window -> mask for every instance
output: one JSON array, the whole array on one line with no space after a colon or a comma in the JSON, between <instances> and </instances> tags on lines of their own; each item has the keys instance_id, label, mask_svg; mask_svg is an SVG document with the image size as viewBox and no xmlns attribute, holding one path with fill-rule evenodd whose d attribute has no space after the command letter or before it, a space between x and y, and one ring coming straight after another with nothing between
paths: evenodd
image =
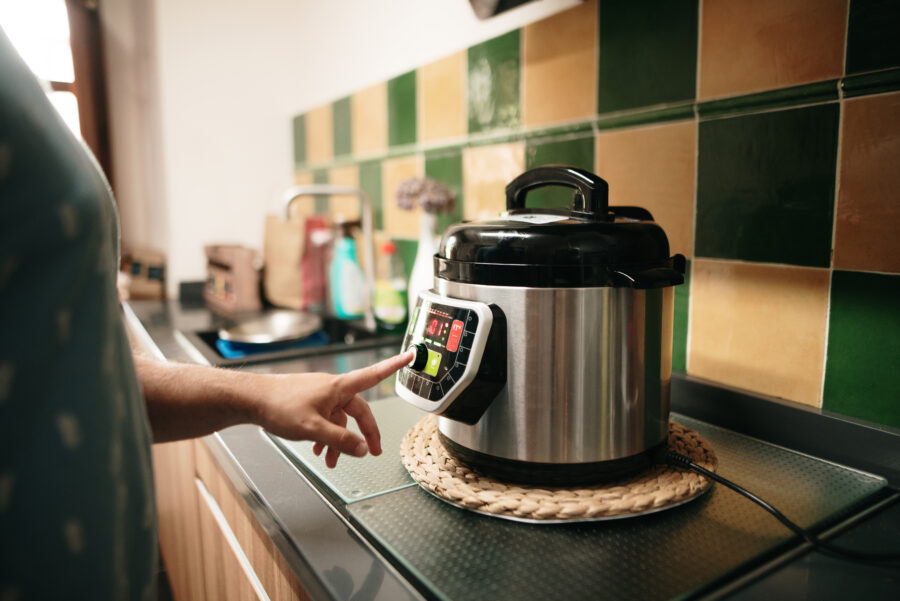
<instances>
[{"instance_id":1,"label":"window","mask_svg":"<svg viewBox=\"0 0 900 601\"><path fill-rule=\"evenodd\" d=\"M63 119L77 136L82 137L94 153L109 179L111 175L104 72L97 0L0 0L0 25L13 45L33 72L45 85L48 97Z\"/></svg>"}]
</instances>

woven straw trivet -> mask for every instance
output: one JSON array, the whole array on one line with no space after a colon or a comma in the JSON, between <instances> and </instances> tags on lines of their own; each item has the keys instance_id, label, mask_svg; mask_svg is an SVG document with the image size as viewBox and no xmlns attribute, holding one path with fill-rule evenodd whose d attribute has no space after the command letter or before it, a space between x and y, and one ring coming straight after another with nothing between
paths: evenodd
<instances>
[{"instance_id":1,"label":"woven straw trivet","mask_svg":"<svg viewBox=\"0 0 900 601\"><path fill-rule=\"evenodd\" d=\"M692 471L662 464L653 466L642 473L616 481L590 487L568 488L541 488L504 483L476 473L458 461L448 452L440 441L435 416L429 415L424 418L405 435L401 445L401 456L405 467L419 485L439 498L452 504L492 516L531 522L589 521L629 517L662 510L682 504L700 495L711 485L707 478ZM668 448L691 458L694 462L711 471L716 471L717 459L709 444L691 429L674 422L669 422Z\"/></svg>"}]
</instances>

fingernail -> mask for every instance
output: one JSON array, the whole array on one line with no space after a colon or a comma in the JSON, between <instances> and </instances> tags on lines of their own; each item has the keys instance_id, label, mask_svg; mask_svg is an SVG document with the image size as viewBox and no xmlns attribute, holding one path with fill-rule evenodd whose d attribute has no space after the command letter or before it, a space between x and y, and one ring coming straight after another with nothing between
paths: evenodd
<instances>
[{"instance_id":1,"label":"fingernail","mask_svg":"<svg viewBox=\"0 0 900 601\"><path fill-rule=\"evenodd\" d=\"M368 447L365 441L361 441L357 446L354 451L354 456L361 456L365 455L368 451Z\"/></svg>"}]
</instances>

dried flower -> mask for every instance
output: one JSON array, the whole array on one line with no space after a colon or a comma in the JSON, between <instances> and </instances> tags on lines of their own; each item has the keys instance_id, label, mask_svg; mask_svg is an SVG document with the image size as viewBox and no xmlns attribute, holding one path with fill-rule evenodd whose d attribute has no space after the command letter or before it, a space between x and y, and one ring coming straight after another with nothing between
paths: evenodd
<instances>
[{"instance_id":1,"label":"dried flower","mask_svg":"<svg viewBox=\"0 0 900 601\"><path fill-rule=\"evenodd\" d=\"M401 182L396 188L396 202L399 207L406 210L412 210L417 206L430 213L447 213L453 210L456 199L455 195L449 187L439 181L427 178L413 178Z\"/></svg>"}]
</instances>

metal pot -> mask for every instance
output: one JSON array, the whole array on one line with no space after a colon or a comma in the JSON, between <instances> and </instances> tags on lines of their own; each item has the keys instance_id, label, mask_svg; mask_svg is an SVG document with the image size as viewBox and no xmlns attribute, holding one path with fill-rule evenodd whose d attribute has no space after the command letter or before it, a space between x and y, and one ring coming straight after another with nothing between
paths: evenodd
<instances>
[{"instance_id":1,"label":"metal pot","mask_svg":"<svg viewBox=\"0 0 900 601\"><path fill-rule=\"evenodd\" d=\"M594 174L567 166L546 166L526 172L507 186L507 213L495 220L457 224L446 231L435 259L435 290L421 294L403 344L416 350L416 359L399 373L396 392L410 403L439 415L438 424L444 445L463 462L501 479L553 485L588 483L618 477L648 466L655 451L665 445L668 423L674 286L683 282L684 256L669 256L668 238L646 210L635 207L609 207L607 183ZM525 209L527 192L550 184L575 188L571 210Z\"/></svg>"}]
</instances>

